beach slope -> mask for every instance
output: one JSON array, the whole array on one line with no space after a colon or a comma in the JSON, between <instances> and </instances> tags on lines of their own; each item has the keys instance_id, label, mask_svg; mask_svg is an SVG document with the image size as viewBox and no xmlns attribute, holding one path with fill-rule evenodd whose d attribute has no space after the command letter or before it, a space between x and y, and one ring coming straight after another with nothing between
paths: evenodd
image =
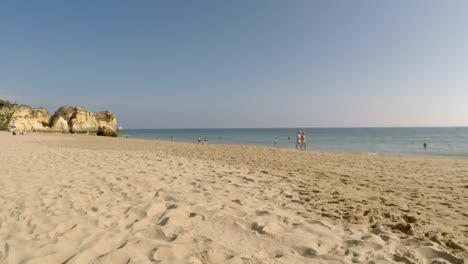
<instances>
[{"instance_id":1,"label":"beach slope","mask_svg":"<svg viewBox=\"0 0 468 264\"><path fill-rule=\"evenodd\" d=\"M468 160L459 159L376 156L357 154L304 152L251 146L206 145L75 135L28 134L23 137L0 132L0 263L376 263L467 263L468 250Z\"/></svg>"}]
</instances>

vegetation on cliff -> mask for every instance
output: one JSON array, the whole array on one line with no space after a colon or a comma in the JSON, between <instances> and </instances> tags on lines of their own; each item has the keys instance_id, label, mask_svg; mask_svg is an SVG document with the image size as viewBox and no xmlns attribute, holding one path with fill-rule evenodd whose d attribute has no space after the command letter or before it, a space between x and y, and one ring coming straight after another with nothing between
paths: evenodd
<instances>
[{"instance_id":1,"label":"vegetation on cliff","mask_svg":"<svg viewBox=\"0 0 468 264\"><path fill-rule=\"evenodd\" d=\"M7 107L11 107L13 104L8 101L0 99L0 108Z\"/></svg>"}]
</instances>

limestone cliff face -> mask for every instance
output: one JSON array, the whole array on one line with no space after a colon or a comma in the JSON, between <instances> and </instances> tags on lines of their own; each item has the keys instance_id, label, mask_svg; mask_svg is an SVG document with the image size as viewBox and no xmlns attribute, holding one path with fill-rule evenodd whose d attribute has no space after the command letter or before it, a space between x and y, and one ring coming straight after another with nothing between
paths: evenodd
<instances>
[{"instance_id":1,"label":"limestone cliff face","mask_svg":"<svg viewBox=\"0 0 468 264\"><path fill-rule=\"evenodd\" d=\"M105 111L99 112L95 115L91 112L85 108L79 106L75 107L66 106L59 108L51 119L50 124L52 130L60 132L65 130L65 131L73 133L96 133L99 127L101 126L114 131L116 130L116 120L114 115L109 111Z\"/></svg>"},{"instance_id":2,"label":"limestone cliff face","mask_svg":"<svg viewBox=\"0 0 468 264\"><path fill-rule=\"evenodd\" d=\"M0 130L10 130L10 126L15 126L17 130L22 130L28 132L34 131L41 132L81 133L96 133L100 127L108 131L116 131L116 126L117 122L115 117L112 112L108 111L99 112L95 115L85 108L78 106L74 107L70 106L64 106L59 108L52 117L46 109L42 108L32 108L28 106L12 104L4 105L0 105Z\"/></svg>"},{"instance_id":3,"label":"limestone cliff face","mask_svg":"<svg viewBox=\"0 0 468 264\"><path fill-rule=\"evenodd\" d=\"M3 107L0 111L0 129L10 129L11 126L15 126L17 130L30 131L45 132L49 130L48 125L48 121L50 118L49 112L45 109L41 108L35 109L28 106L22 105L16 105L8 107Z\"/></svg>"},{"instance_id":4,"label":"limestone cliff face","mask_svg":"<svg viewBox=\"0 0 468 264\"><path fill-rule=\"evenodd\" d=\"M81 107L75 107L72 115L69 122L70 129L72 133L93 133L97 132L98 126L98 124L95 117L93 113L86 109Z\"/></svg>"},{"instance_id":5,"label":"limestone cliff face","mask_svg":"<svg viewBox=\"0 0 468 264\"><path fill-rule=\"evenodd\" d=\"M116 131L117 120L112 112L105 110L107 111L103 111L96 113L96 119L98 124L98 128L106 129L110 129L111 130Z\"/></svg>"},{"instance_id":6,"label":"limestone cliff face","mask_svg":"<svg viewBox=\"0 0 468 264\"><path fill-rule=\"evenodd\" d=\"M70 128L69 128L67 120L66 120L61 116L59 116L55 118L51 126L51 132L55 132L68 133L70 132Z\"/></svg>"},{"instance_id":7,"label":"limestone cliff face","mask_svg":"<svg viewBox=\"0 0 468 264\"><path fill-rule=\"evenodd\" d=\"M36 109L32 109L32 115L37 121L37 122L41 123L43 127L47 127L49 126L49 122L51 118L51 116L47 109L42 108L38 108Z\"/></svg>"},{"instance_id":8,"label":"limestone cliff face","mask_svg":"<svg viewBox=\"0 0 468 264\"><path fill-rule=\"evenodd\" d=\"M69 133L70 129L68 124L71 116L73 112L73 108L70 106L62 106L57 110L51 118L49 122L49 125L52 131L55 132Z\"/></svg>"}]
</instances>

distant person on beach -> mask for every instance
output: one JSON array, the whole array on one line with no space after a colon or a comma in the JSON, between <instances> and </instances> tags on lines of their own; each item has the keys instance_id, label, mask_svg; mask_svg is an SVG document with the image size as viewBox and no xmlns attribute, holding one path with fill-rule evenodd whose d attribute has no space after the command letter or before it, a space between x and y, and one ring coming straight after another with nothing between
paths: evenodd
<instances>
[{"instance_id":1,"label":"distant person on beach","mask_svg":"<svg viewBox=\"0 0 468 264\"><path fill-rule=\"evenodd\" d=\"M291 138L289 137L291 136L288 136L288 140L289 142Z\"/></svg>"},{"instance_id":2,"label":"distant person on beach","mask_svg":"<svg viewBox=\"0 0 468 264\"><path fill-rule=\"evenodd\" d=\"M302 148L301 148L304 152L306 149L307 143L305 133L303 130L301 134L301 138Z\"/></svg>"},{"instance_id":3,"label":"distant person on beach","mask_svg":"<svg viewBox=\"0 0 468 264\"><path fill-rule=\"evenodd\" d=\"M201 141L201 137L198 137L198 143L201 143L202 139Z\"/></svg>"},{"instance_id":4,"label":"distant person on beach","mask_svg":"<svg viewBox=\"0 0 468 264\"><path fill-rule=\"evenodd\" d=\"M277 137L275 137L274 144L275 145L277 145L278 141Z\"/></svg>"},{"instance_id":5,"label":"distant person on beach","mask_svg":"<svg viewBox=\"0 0 468 264\"><path fill-rule=\"evenodd\" d=\"M208 140L206 136L204 139L204 143L207 144L208 142Z\"/></svg>"},{"instance_id":6,"label":"distant person on beach","mask_svg":"<svg viewBox=\"0 0 468 264\"><path fill-rule=\"evenodd\" d=\"M427 145L425 141L423 145L425 151L426 149L427 151Z\"/></svg>"},{"instance_id":7,"label":"distant person on beach","mask_svg":"<svg viewBox=\"0 0 468 264\"><path fill-rule=\"evenodd\" d=\"M300 131L298 131L296 137L296 151L299 147L302 151L301 137L302 139Z\"/></svg>"}]
</instances>

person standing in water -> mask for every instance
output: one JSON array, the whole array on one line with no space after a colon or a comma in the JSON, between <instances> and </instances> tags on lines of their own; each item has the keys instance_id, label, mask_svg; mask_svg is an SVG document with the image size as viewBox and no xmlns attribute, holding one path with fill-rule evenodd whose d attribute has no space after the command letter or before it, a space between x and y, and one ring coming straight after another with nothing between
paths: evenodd
<instances>
[{"instance_id":1,"label":"person standing in water","mask_svg":"<svg viewBox=\"0 0 468 264\"><path fill-rule=\"evenodd\" d=\"M423 145L425 152L427 149L427 145L425 141Z\"/></svg>"},{"instance_id":2,"label":"person standing in water","mask_svg":"<svg viewBox=\"0 0 468 264\"><path fill-rule=\"evenodd\" d=\"M301 139L302 138L301 135L300 131L298 131L296 137L296 149L297 151L298 147L302 150L302 146Z\"/></svg>"},{"instance_id":3,"label":"person standing in water","mask_svg":"<svg viewBox=\"0 0 468 264\"><path fill-rule=\"evenodd\" d=\"M301 138L302 148L300 148L304 151L306 151L307 143L305 133L303 130L301 134Z\"/></svg>"}]
</instances>

